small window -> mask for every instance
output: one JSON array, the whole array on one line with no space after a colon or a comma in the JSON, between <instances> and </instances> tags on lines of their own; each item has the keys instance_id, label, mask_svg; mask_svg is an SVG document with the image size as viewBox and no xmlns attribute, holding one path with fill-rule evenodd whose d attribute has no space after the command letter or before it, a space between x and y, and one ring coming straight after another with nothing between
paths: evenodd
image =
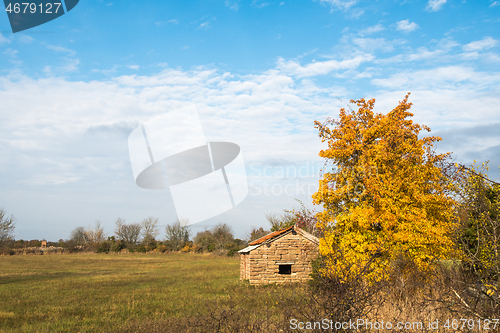
<instances>
[{"instance_id":1,"label":"small window","mask_svg":"<svg viewBox=\"0 0 500 333\"><path fill-rule=\"evenodd\" d=\"M291 265L279 265L279 274L281 274L290 275L291 273Z\"/></svg>"}]
</instances>

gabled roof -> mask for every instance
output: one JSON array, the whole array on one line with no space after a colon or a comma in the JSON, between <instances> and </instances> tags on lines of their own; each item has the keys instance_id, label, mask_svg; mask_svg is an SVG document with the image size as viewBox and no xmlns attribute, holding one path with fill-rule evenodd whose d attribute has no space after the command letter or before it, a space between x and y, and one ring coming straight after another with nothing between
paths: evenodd
<instances>
[{"instance_id":1,"label":"gabled roof","mask_svg":"<svg viewBox=\"0 0 500 333\"><path fill-rule=\"evenodd\" d=\"M293 229L294 226L290 226L290 227L280 230L273 232L260 238L249 243L249 245L256 245L260 244L269 239L275 238L275 237L288 231L292 229Z\"/></svg>"},{"instance_id":2,"label":"gabled roof","mask_svg":"<svg viewBox=\"0 0 500 333\"><path fill-rule=\"evenodd\" d=\"M314 243L319 244L319 239L313 235L312 235L294 225L287 228L273 232L249 243L249 246L237 252L240 253L247 253L259 247L264 244L270 243L279 238L280 238L293 231L295 231Z\"/></svg>"}]
</instances>

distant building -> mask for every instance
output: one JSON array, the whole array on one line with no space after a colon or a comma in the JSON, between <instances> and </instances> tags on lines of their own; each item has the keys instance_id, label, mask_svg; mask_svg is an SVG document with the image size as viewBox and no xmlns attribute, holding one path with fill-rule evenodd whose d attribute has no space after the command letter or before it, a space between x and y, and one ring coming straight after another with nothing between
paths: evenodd
<instances>
[{"instance_id":1,"label":"distant building","mask_svg":"<svg viewBox=\"0 0 500 333\"><path fill-rule=\"evenodd\" d=\"M42 248L46 248L47 244L47 241L43 240L42 242L41 240L41 246Z\"/></svg>"},{"instance_id":2,"label":"distant building","mask_svg":"<svg viewBox=\"0 0 500 333\"><path fill-rule=\"evenodd\" d=\"M292 226L269 234L250 243L249 246L239 251L240 255L240 280L249 280L250 284L261 284L295 282L304 282L310 279L311 267L310 262L317 257L319 252L318 246L319 242L318 238L295 226Z\"/></svg>"}]
</instances>

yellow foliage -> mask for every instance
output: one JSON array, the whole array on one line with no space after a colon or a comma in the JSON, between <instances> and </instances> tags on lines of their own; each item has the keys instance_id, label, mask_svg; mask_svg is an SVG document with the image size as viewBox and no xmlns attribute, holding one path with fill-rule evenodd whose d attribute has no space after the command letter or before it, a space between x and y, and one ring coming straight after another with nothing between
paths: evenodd
<instances>
[{"instance_id":1,"label":"yellow foliage","mask_svg":"<svg viewBox=\"0 0 500 333\"><path fill-rule=\"evenodd\" d=\"M313 196L314 203L323 205L324 210L317 215L318 226L324 230L324 237L320 241L320 252L332 258L331 270L341 275L347 265L352 270L359 270L371 266L369 279L377 280L384 277L394 259L401 255L411 260L422 270L429 270L432 259L447 258L452 254L453 244L450 234L453 229L453 208L455 203L449 195L448 182L438 165L448 158L450 154L434 154L433 143L442 139L432 136L418 138L421 130L431 131L428 127L414 123L410 118L414 115L408 111L412 104L408 102L409 93L398 106L386 115L373 112L375 100L350 100L358 106L358 110L340 110L340 120L315 123L321 140L328 143L328 148L318 154L332 163L332 169L324 174L319 183L319 190ZM338 253L342 253L342 260L335 258Z\"/></svg>"}]
</instances>

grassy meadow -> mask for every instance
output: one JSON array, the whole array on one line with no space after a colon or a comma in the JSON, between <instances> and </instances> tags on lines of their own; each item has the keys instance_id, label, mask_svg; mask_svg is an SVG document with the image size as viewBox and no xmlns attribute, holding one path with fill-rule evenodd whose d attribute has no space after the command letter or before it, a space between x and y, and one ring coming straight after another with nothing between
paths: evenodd
<instances>
[{"instance_id":1,"label":"grassy meadow","mask_svg":"<svg viewBox=\"0 0 500 333\"><path fill-rule=\"evenodd\" d=\"M199 254L172 253L168 254L102 254L84 253L84 254L0 256L0 332L113 332L168 331L169 327L174 331L185 328L187 332L191 322L203 332L199 319L205 317L211 324L227 311L235 311L222 306L228 302L237 303L249 310L266 308L267 293L280 293L279 287L258 289L239 281L239 259Z\"/></svg>"},{"instance_id":2,"label":"grassy meadow","mask_svg":"<svg viewBox=\"0 0 500 333\"><path fill-rule=\"evenodd\" d=\"M483 297L466 299L471 304L475 304L474 313L460 305L465 301L453 294L462 284L455 284L447 289L451 279L437 279L432 283L415 275L415 280L399 277L377 285L364 284L362 279L354 279L348 283L325 279L320 294L303 284L270 285L255 287L239 280L239 259L205 254L183 253L144 253L108 254L80 253L72 254L0 256L0 332L146 332L150 333L215 332L233 333L242 332L291 332L290 321L294 317L304 322L327 318L342 322L358 318L396 322L428 322L436 320L443 324L450 318L473 318L476 311L483 311L487 318L498 318L496 305ZM447 262L443 267L450 272L457 270ZM443 326L433 332L449 332ZM428 327L410 331L429 332ZM359 332L372 331L362 328ZM318 332L324 330L304 330Z\"/></svg>"}]
</instances>

